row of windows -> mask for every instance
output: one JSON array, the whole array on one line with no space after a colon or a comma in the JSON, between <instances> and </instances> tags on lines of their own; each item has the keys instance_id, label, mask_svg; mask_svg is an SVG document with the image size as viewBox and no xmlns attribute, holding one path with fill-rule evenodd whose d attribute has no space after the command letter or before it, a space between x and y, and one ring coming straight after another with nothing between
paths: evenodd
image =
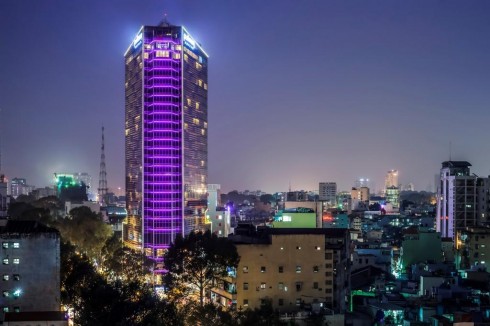
<instances>
[{"instance_id":1,"label":"row of windows","mask_svg":"<svg viewBox=\"0 0 490 326\"><path fill-rule=\"evenodd\" d=\"M19 264L20 262L20 258L13 258L12 260L13 264ZM10 261L9 258L5 258L4 257L3 262L4 265L8 265Z\"/></svg>"},{"instance_id":2,"label":"row of windows","mask_svg":"<svg viewBox=\"0 0 490 326\"><path fill-rule=\"evenodd\" d=\"M12 279L15 281L20 281L20 275L18 274L13 274L12 277L13 275ZM10 275L8 274L3 274L3 280L5 281L9 281L10 279Z\"/></svg>"},{"instance_id":3,"label":"row of windows","mask_svg":"<svg viewBox=\"0 0 490 326\"><path fill-rule=\"evenodd\" d=\"M301 265L297 265L295 271L297 273L301 273L302 269ZM284 266L278 266L278 273L284 273ZM267 269L266 266L261 266L260 268L260 272L263 273L265 273ZM315 265L314 267L313 265L313 272L315 272L315 273L319 271L319 266ZM248 273L249 271L249 270L248 266L244 266L243 269L243 273Z\"/></svg>"},{"instance_id":4,"label":"row of windows","mask_svg":"<svg viewBox=\"0 0 490 326\"><path fill-rule=\"evenodd\" d=\"M11 311L9 307L7 306L5 306L2 308L3 312L9 312ZM14 306L13 309L14 312L20 312L20 307L16 306Z\"/></svg>"},{"instance_id":5,"label":"row of windows","mask_svg":"<svg viewBox=\"0 0 490 326\"><path fill-rule=\"evenodd\" d=\"M302 303L303 302L301 298L299 298L295 300L295 302L296 306L300 306ZM285 303L285 299L280 299L282 298L278 299L278 304L279 306L283 306ZM244 299L243 301L243 305L244 307L248 307L249 305L249 301L248 299ZM267 301L267 299L260 299L261 301L261 305L265 305ZM319 299L314 299L314 302L317 302L318 300Z\"/></svg>"},{"instance_id":6,"label":"row of windows","mask_svg":"<svg viewBox=\"0 0 490 326\"><path fill-rule=\"evenodd\" d=\"M18 242L4 242L3 241L2 246L4 249L12 248L16 249L20 248L20 243Z\"/></svg>"},{"instance_id":7,"label":"row of windows","mask_svg":"<svg viewBox=\"0 0 490 326\"><path fill-rule=\"evenodd\" d=\"M288 291L288 287L282 282L279 282L277 288L278 290L283 291ZM296 291L302 291L303 287L303 282L295 282L295 287ZM267 286L265 282L261 282L260 287L256 287L257 292L258 291L260 290L264 290L268 287ZM317 282L313 282L312 285L312 289L319 289L319 283ZM246 283L243 283L243 290L249 290L249 283L244 282Z\"/></svg>"}]
</instances>

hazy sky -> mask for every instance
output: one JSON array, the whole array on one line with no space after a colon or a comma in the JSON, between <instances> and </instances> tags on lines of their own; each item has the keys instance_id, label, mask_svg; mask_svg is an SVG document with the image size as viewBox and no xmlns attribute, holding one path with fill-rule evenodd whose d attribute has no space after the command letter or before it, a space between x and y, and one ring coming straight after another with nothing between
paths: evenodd
<instances>
[{"instance_id":1,"label":"hazy sky","mask_svg":"<svg viewBox=\"0 0 490 326\"><path fill-rule=\"evenodd\" d=\"M124 187L124 52L141 25L158 24L166 11L170 23L185 26L210 54L209 77L209 183L221 183L224 190L243 189L271 191L286 190L290 182L293 189L317 190L319 181L336 181L341 189L348 189L356 178L367 177L381 188L387 169L399 169L401 183L413 182L419 191L432 187L441 162L449 158L449 143L452 142L452 159L471 161L475 174L490 175L490 129L490 1L315 0L236 0L183 1L111 0L0 0L0 127L3 172L10 177L26 177L29 183L38 186L48 185L55 171L85 171L91 173L97 188L100 157L100 127L105 124L108 183L111 188Z\"/></svg>"}]
</instances>

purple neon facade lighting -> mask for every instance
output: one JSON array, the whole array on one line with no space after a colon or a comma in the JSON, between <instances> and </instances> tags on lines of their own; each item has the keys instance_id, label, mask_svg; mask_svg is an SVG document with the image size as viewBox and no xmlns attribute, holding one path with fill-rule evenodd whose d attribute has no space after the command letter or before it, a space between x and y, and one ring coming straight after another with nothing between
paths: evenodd
<instances>
[{"instance_id":1,"label":"purple neon facade lighting","mask_svg":"<svg viewBox=\"0 0 490 326\"><path fill-rule=\"evenodd\" d=\"M142 247L150 252L149 256L157 261L161 261L161 257L156 254L156 250L168 248L177 235L183 233L183 210L182 203L183 199L182 152L183 145L182 98L182 51L181 38L177 39L167 35L155 36L151 31L152 27L145 27L142 49L144 53L143 68L143 172L143 242ZM162 51L170 57L161 57Z\"/></svg>"}]
</instances>

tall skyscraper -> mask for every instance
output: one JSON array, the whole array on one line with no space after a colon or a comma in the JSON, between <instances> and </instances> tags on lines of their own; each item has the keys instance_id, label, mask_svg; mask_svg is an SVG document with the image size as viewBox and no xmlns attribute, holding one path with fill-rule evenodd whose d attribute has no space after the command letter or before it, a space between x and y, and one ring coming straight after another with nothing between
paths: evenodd
<instances>
[{"instance_id":1,"label":"tall skyscraper","mask_svg":"<svg viewBox=\"0 0 490 326\"><path fill-rule=\"evenodd\" d=\"M178 235L202 228L207 202L206 198L207 186L207 130L208 56L201 46L187 31L183 26L173 26L164 22L157 26L142 26L136 35L125 54L125 131L126 191L128 219L123 231L123 238L126 244L134 248L143 249L146 255L157 262L161 262L164 251Z\"/></svg>"}]
</instances>

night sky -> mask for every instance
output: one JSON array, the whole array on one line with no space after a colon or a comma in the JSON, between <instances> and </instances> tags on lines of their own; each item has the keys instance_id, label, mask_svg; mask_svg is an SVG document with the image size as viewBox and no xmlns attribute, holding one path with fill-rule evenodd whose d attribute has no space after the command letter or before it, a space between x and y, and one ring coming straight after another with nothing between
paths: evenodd
<instances>
[{"instance_id":1,"label":"night sky","mask_svg":"<svg viewBox=\"0 0 490 326\"><path fill-rule=\"evenodd\" d=\"M473 173L490 175L490 1L320 0L316 1L258 0L161 1L39 0L0 0L0 124L2 168L9 177L25 177L31 185L44 186L50 184L54 172L87 171L93 176L93 185L97 188L100 158L100 128L105 125L108 183L111 188L124 187L124 52L141 25L159 24L166 12L170 23L185 26L210 55L209 78L209 183L222 183L222 189L284 191L291 185L292 189L317 190L319 181L337 181L340 190L349 189L357 177L369 177L377 189L382 187L387 169L399 169L401 183L413 182L417 190L432 189L441 162L448 159L451 141L453 160L466 160L473 164Z\"/></svg>"}]
</instances>

